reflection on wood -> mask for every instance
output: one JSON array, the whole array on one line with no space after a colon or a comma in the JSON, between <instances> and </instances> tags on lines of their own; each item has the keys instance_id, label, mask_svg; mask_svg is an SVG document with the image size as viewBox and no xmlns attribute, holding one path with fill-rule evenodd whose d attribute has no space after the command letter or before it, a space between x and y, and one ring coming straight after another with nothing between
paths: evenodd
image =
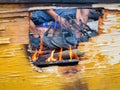
<instances>
[{"instance_id":1,"label":"reflection on wood","mask_svg":"<svg viewBox=\"0 0 120 90\"><path fill-rule=\"evenodd\" d=\"M6 44L10 43L10 38L4 38L0 37L0 44Z\"/></svg>"}]
</instances>

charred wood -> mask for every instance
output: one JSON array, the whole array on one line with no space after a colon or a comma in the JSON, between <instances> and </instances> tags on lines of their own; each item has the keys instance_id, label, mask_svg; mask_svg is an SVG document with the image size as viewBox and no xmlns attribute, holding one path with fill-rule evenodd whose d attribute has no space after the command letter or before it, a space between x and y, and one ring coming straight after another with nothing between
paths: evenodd
<instances>
[{"instance_id":1,"label":"charred wood","mask_svg":"<svg viewBox=\"0 0 120 90\"><path fill-rule=\"evenodd\" d=\"M78 56L79 57L83 55L84 54L77 49L73 49L72 51L71 49L72 53L72 59L74 59ZM62 56L63 60L70 59L70 54L69 56L70 51L69 50L66 50L62 52ZM49 56L50 58L50 54L45 54L47 55L43 55L38 58L37 62L45 62L45 59L46 61ZM53 57L57 59L59 58L59 52L55 53L54 53Z\"/></svg>"}]
</instances>

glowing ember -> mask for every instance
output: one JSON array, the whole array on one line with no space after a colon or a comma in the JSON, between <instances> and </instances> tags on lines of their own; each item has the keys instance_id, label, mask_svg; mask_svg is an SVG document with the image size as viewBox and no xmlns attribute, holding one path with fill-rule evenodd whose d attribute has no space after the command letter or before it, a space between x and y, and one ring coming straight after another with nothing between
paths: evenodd
<instances>
[{"instance_id":1,"label":"glowing ember","mask_svg":"<svg viewBox=\"0 0 120 90\"><path fill-rule=\"evenodd\" d=\"M72 60L72 48L70 44L69 48L70 52L69 51L70 60Z\"/></svg>"},{"instance_id":2,"label":"glowing ember","mask_svg":"<svg viewBox=\"0 0 120 90\"><path fill-rule=\"evenodd\" d=\"M79 59L79 57L75 51L74 55L75 59Z\"/></svg>"},{"instance_id":3,"label":"glowing ember","mask_svg":"<svg viewBox=\"0 0 120 90\"><path fill-rule=\"evenodd\" d=\"M50 56L46 61L48 62L53 61L55 61L58 60L53 57L55 50L53 50Z\"/></svg>"},{"instance_id":4,"label":"glowing ember","mask_svg":"<svg viewBox=\"0 0 120 90\"><path fill-rule=\"evenodd\" d=\"M35 61L39 58L38 57L39 53L36 51L32 56L32 60Z\"/></svg>"},{"instance_id":5,"label":"glowing ember","mask_svg":"<svg viewBox=\"0 0 120 90\"><path fill-rule=\"evenodd\" d=\"M63 60L62 55L62 50L64 49L60 48L59 59L59 60Z\"/></svg>"}]
</instances>

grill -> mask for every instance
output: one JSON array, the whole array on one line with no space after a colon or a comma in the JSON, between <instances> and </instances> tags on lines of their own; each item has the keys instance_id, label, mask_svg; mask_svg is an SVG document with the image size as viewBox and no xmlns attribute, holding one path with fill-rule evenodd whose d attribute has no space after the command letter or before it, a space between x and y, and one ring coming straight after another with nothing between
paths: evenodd
<instances>
[{"instance_id":1,"label":"grill","mask_svg":"<svg viewBox=\"0 0 120 90\"><path fill-rule=\"evenodd\" d=\"M39 60L35 62L33 62L34 65L40 67L54 66L57 66L55 65L60 66L66 66L77 65L79 61L80 60L74 59L70 60L64 60L60 61L59 59L59 61L49 62L40 62Z\"/></svg>"}]
</instances>

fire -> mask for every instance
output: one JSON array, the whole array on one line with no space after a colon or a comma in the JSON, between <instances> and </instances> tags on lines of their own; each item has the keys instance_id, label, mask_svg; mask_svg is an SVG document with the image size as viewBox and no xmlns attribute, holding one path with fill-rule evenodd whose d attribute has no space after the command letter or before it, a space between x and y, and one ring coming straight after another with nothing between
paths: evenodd
<instances>
[{"instance_id":1,"label":"fire","mask_svg":"<svg viewBox=\"0 0 120 90\"><path fill-rule=\"evenodd\" d=\"M72 48L70 44L69 48L70 52L69 51L70 60L72 60L72 55L73 57L72 52Z\"/></svg>"},{"instance_id":2,"label":"fire","mask_svg":"<svg viewBox=\"0 0 120 90\"><path fill-rule=\"evenodd\" d=\"M39 53L36 51L32 56L32 60L35 61L39 58L38 57Z\"/></svg>"},{"instance_id":3,"label":"fire","mask_svg":"<svg viewBox=\"0 0 120 90\"><path fill-rule=\"evenodd\" d=\"M41 38L40 43L40 48L38 53L36 49L35 53L32 55L32 60L35 61L38 59L39 55L42 55L44 53L42 51L43 47L43 43Z\"/></svg>"},{"instance_id":4,"label":"fire","mask_svg":"<svg viewBox=\"0 0 120 90\"><path fill-rule=\"evenodd\" d=\"M60 47L59 59L59 60L63 60L62 55L62 53L63 49L61 48Z\"/></svg>"},{"instance_id":5,"label":"fire","mask_svg":"<svg viewBox=\"0 0 120 90\"><path fill-rule=\"evenodd\" d=\"M54 49L51 53L50 57L45 61L49 62L51 61L55 61L58 60L53 57L55 51Z\"/></svg>"},{"instance_id":6,"label":"fire","mask_svg":"<svg viewBox=\"0 0 120 90\"><path fill-rule=\"evenodd\" d=\"M66 56L69 57L70 61L71 60L74 58L78 58L77 54L76 53L72 51L72 47L70 44L69 49L69 50L64 52L62 47L61 49L60 47L60 49L59 53L55 53L55 50L52 51L50 55L51 56L47 58L46 61L47 62L53 62L57 60L61 60L60 61L64 59L62 58ZM32 60L34 61L38 60L39 56L46 54L45 53L43 50L43 42L41 38L40 43L39 52L37 49L35 52L32 56ZM54 54L55 54L55 55L54 56Z\"/></svg>"},{"instance_id":7,"label":"fire","mask_svg":"<svg viewBox=\"0 0 120 90\"><path fill-rule=\"evenodd\" d=\"M79 59L79 55L78 57L77 52L75 52L74 55L75 59Z\"/></svg>"},{"instance_id":8,"label":"fire","mask_svg":"<svg viewBox=\"0 0 120 90\"><path fill-rule=\"evenodd\" d=\"M39 53L40 55L44 54L42 53L43 47L43 42L41 38L40 42L40 46Z\"/></svg>"}]
</instances>

